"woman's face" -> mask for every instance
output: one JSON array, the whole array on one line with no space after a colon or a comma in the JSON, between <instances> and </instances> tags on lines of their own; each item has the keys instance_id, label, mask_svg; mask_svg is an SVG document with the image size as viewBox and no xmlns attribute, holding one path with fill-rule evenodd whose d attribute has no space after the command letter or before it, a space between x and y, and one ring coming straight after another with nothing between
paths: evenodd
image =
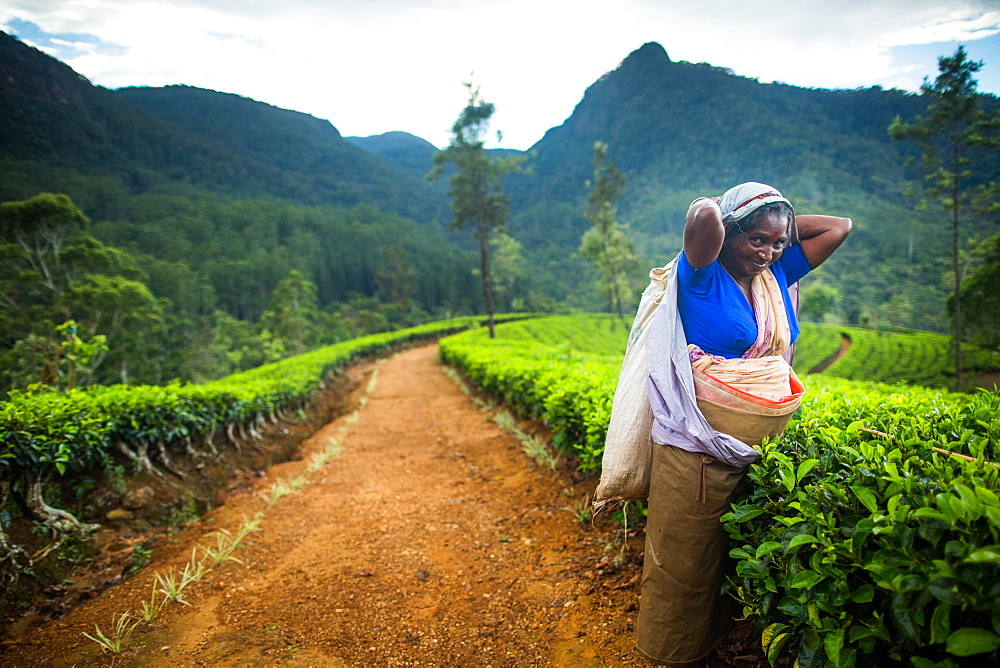
<instances>
[{"instance_id":1,"label":"woman's face","mask_svg":"<svg viewBox=\"0 0 1000 668\"><path fill-rule=\"evenodd\" d=\"M761 217L749 231L736 234L725 241L719 257L720 262L730 275L739 282L749 283L754 277L762 273L768 266L779 258L788 243L788 218L785 214L770 212Z\"/></svg>"}]
</instances>

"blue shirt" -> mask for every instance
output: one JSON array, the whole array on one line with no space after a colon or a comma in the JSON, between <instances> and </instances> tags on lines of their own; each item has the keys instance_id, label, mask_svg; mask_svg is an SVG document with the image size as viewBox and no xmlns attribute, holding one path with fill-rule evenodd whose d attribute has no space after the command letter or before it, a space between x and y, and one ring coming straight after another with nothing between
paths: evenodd
<instances>
[{"instance_id":1,"label":"blue shirt","mask_svg":"<svg viewBox=\"0 0 1000 668\"><path fill-rule=\"evenodd\" d=\"M687 342L698 346L707 353L728 358L740 358L757 339L758 332L753 308L740 287L717 260L703 268L694 269L682 251L678 265L678 308ZM799 244L786 249L778 260L770 266L781 290L791 332L791 342L795 341L799 332L796 315L787 288L812 271Z\"/></svg>"}]
</instances>

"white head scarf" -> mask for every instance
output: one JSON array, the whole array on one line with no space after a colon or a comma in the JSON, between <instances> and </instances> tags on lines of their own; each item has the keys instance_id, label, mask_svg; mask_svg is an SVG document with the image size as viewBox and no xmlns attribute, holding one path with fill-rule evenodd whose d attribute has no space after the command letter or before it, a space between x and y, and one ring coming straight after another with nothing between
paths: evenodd
<instances>
[{"instance_id":1,"label":"white head scarf","mask_svg":"<svg viewBox=\"0 0 1000 668\"><path fill-rule=\"evenodd\" d=\"M791 208L791 204L781 194L777 189L767 185L755 182L747 182L729 189L719 200L719 206L723 217L722 221L725 226L738 222L748 216L760 207L773 202L783 202Z\"/></svg>"}]
</instances>

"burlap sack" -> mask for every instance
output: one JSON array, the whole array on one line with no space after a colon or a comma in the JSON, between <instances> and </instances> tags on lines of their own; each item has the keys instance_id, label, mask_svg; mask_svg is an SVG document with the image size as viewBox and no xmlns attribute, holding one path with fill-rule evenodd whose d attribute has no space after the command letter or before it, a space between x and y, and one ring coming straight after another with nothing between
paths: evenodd
<instances>
[{"instance_id":1,"label":"burlap sack","mask_svg":"<svg viewBox=\"0 0 1000 668\"><path fill-rule=\"evenodd\" d=\"M602 461L601 479L594 497L594 506L598 509L611 499L642 499L648 495L652 450L651 432L653 416L647 396L646 386L648 374L646 355L646 344L653 316L664 295L668 280L676 265L676 259L666 266L649 271L651 281L643 293L631 331L613 400L612 409Z\"/></svg>"}]
</instances>

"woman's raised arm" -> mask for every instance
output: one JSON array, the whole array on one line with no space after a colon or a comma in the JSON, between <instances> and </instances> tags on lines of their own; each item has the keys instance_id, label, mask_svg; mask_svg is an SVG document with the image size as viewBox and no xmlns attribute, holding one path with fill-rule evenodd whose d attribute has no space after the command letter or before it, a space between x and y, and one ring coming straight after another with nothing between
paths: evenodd
<instances>
[{"instance_id":1,"label":"woman's raised arm","mask_svg":"<svg viewBox=\"0 0 1000 668\"><path fill-rule=\"evenodd\" d=\"M795 220L803 252L810 266L815 269L831 256L846 239L852 228L852 222L849 218L821 215L798 215Z\"/></svg>"},{"instance_id":2,"label":"woman's raised arm","mask_svg":"<svg viewBox=\"0 0 1000 668\"><path fill-rule=\"evenodd\" d=\"M685 255L690 265L695 269L699 269L709 265L717 258L721 250L725 237L725 233L720 209L717 203L711 199L704 198L693 201L687 213L685 223L683 245Z\"/></svg>"}]
</instances>

